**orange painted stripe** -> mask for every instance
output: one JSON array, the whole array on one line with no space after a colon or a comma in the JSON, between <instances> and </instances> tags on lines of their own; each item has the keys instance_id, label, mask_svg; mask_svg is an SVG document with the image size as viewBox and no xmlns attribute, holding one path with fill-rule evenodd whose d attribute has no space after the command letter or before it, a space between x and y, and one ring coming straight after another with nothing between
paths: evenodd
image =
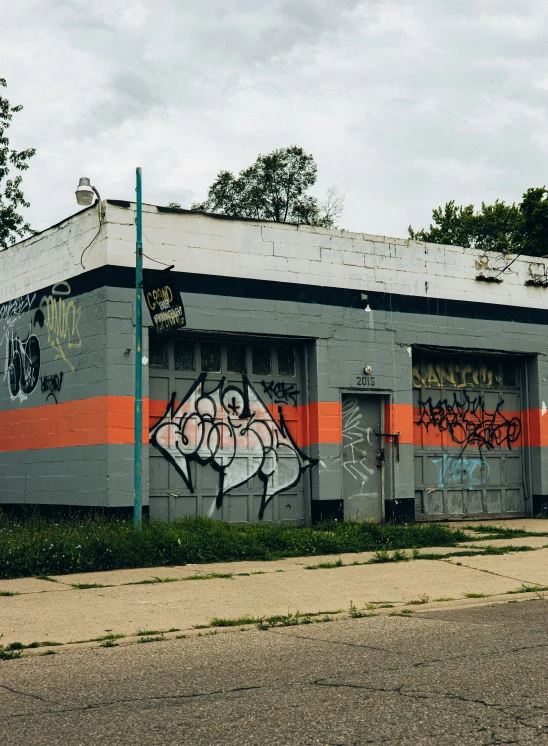
<instances>
[{"instance_id":1,"label":"orange painted stripe","mask_svg":"<svg viewBox=\"0 0 548 746\"><path fill-rule=\"evenodd\" d=\"M133 397L102 396L29 408L21 408L0 412L0 452L6 452L77 446L85 446L109 444L133 444ZM148 401L143 401L143 443L148 443Z\"/></svg>"},{"instance_id":2,"label":"orange painted stripe","mask_svg":"<svg viewBox=\"0 0 548 746\"><path fill-rule=\"evenodd\" d=\"M386 403L385 410L384 433L400 433L399 440L399 444L413 444L413 408L412 404L394 404ZM393 440L386 436L385 443L389 443Z\"/></svg>"},{"instance_id":3,"label":"orange painted stripe","mask_svg":"<svg viewBox=\"0 0 548 746\"><path fill-rule=\"evenodd\" d=\"M133 444L133 397L103 396L30 408L21 408L0 412L0 451L4 452L108 444ZM299 447L322 443L337 444L342 443L342 411L340 402L313 402L307 405L281 407L288 430ZM447 432L440 433L439 428L419 426L420 411L407 404L386 404L384 432L400 433L400 444L438 447L455 445ZM523 431L512 447L529 446L548 446L548 413L544 416L539 408L518 412L504 412L506 418L519 417ZM165 401L143 399L143 443L148 443L148 428L162 416L167 406ZM269 405L268 408L278 423L279 419L278 405Z\"/></svg>"}]
</instances>

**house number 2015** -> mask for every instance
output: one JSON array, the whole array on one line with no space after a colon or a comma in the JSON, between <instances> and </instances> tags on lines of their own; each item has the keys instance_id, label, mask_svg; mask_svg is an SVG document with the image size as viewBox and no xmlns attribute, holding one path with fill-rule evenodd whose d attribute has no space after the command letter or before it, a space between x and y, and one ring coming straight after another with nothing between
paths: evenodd
<instances>
[{"instance_id":1,"label":"house number 2015","mask_svg":"<svg viewBox=\"0 0 548 746\"><path fill-rule=\"evenodd\" d=\"M372 376L367 375L363 375L361 376L357 376L357 385L362 386L368 386L372 387L375 386L375 378Z\"/></svg>"}]
</instances>

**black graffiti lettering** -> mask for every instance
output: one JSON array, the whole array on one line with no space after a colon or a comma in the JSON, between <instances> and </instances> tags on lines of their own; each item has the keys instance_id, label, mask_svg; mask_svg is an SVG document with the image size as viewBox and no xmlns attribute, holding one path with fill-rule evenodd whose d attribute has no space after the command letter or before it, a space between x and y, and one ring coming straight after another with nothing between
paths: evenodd
<instances>
[{"instance_id":1,"label":"black graffiti lettering","mask_svg":"<svg viewBox=\"0 0 548 746\"><path fill-rule=\"evenodd\" d=\"M60 392L61 390L63 379L63 372L60 373L41 377L40 380L42 393L49 393L45 400L47 401L51 395L57 404L56 394Z\"/></svg>"},{"instance_id":2,"label":"black graffiti lettering","mask_svg":"<svg viewBox=\"0 0 548 746\"><path fill-rule=\"evenodd\" d=\"M10 392L12 398L18 397L22 399L35 390L39 378L41 354L39 341L35 334L29 334L24 341L16 333L10 333L8 337L7 374Z\"/></svg>"},{"instance_id":3,"label":"black graffiti lettering","mask_svg":"<svg viewBox=\"0 0 548 746\"><path fill-rule=\"evenodd\" d=\"M226 494L257 476L264 484L258 519L263 519L265 508L274 496L295 486L305 470L317 465L318 460L309 457L301 451L290 434L279 406L279 424L273 417L244 374L241 388L233 385L225 386L225 377L211 391L205 392L206 373L202 373L191 387L181 403L176 407L176 392L173 392L165 413L150 429L150 441L176 469L192 493L194 488L189 464L194 460L201 465L210 464L220 475L215 505L220 508Z\"/></svg>"},{"instance_id":4,"label":"black graffiti lettering","mask_svg":"<svg viewBox=\"0 0 548 746\"><path fill-rule=\"evenodd\" d=\"M261 384L265 393L269 395L270 399L277 404L284 404L297 406L297 396L299 393L295 384L282 382L272 381L267 382L263 380Z\"/></svg>"},{"instance_id":5,"label":"black graffiti lettering","mask_svg":"<svg viewBox=\"0 0 548 746\"><path fill-rule=\"evenodd\" d=\"M430 396L426 401L419 401L420 413L419 426L436 428L440 432L447 432L455 444L463 446L463 452L466 447L479 447L480 453L484 449L491 450L496 447L506 447L511 449L513 444L517 442L521 434L521 420L517 417L507 417L502 409L505 400L500 400L494 411L486 411L484 399L480 394L471 399L464 390L458 397L454 392L452 403L445 399L440 399L435 404Z\"/></svg>"}]
</instances>

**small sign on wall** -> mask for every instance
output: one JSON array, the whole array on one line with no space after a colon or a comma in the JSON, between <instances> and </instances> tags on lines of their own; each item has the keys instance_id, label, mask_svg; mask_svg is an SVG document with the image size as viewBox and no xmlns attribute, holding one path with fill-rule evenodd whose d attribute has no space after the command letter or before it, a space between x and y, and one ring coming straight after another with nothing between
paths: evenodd
<instances>
[{"instance_id":1,"label":"small sign on wall","mask_svg":"<svg viewBox=\"0 0 548 746\"><path fill-rule=\"evenodd\" d=\"M172 331L186 326L186 320L184 308L181 297L175 278L163 272L162 275L154 280L145 283L144 288L145 299L155 330L159 334Z\"/></svg>"}]
</instances>

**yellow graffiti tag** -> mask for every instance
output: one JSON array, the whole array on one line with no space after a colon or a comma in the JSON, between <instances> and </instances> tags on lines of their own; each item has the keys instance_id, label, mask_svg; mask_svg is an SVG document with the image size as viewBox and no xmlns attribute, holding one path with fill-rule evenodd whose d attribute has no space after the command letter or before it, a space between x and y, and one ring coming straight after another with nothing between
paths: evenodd
<instances>
[{"instance_id":1,"label":"yellow graffiti tag","mask_svg":"<svg viewBox=\"0 0 548 746\"><path fill-rule=\"evenodd\" d=\"M446 386L461 388L476 386L489 388L500 383L500 376L495 374L483 364L479 365L462 365L450 363L446 364L429 362L422 366L414 366L412 370L413 387L418 388L422 387L431 388L440 388Z\"/></svg>"},{"instance_id":2,"label":"yellow graffiti tag","mask_svg":"<svg viewBox=\"0 0 548 746\"><path fill-rule=\"evenodd\" d=\"M79 328L79 322L81 315L81 310L75 300L50 295L42 297L40 307L44 314L44 319L48 335L48 342L56 351L55 359L62 359L72 371L76 369L67 357L69 350L81 348L82 344Z\"/></svg>"}]
</instances>

